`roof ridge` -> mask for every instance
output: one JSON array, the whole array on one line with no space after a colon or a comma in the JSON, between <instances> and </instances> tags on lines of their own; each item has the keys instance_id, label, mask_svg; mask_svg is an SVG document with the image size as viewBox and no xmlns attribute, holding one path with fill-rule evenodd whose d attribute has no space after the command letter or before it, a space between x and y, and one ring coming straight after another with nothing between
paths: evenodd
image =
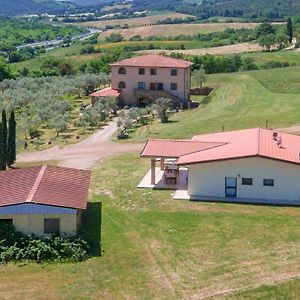
<instances>
[{"instance_id":1,"label":"roof ridge","mask_svg":"<svg viewBox=\"0 0 300 300\"><path fill-rule=\"evenodd\" d=\"M148 139L148 141L166 141L170 142L168 141L177 142L183 142L200 143L205 143L214 144L219 143L217 144L224 143L229 143L227 142L208 141L204 141L188 139Z\"/></svg>"},{"instance_id":2,"label":"roof ridge","mask_svg":"<svg viewBox=\"0 0 300 300\"><path fill-rule=\"evenodd\" d=\"M215 145L209 148L200 150L193 151L180 156L179 158L193 154L200 152L208 151L213 149L219 147L229 144L229 142L213 142L218 145Z\"/></svg>"},{"instance_id":3,"label":"roof ridge","mask_svg":"<svg viewBox=\"0 0 300 300\"><path fill-rule=\"evenodd\" d=\"M40 185L42 179L47 168L47 165L43 165L40 170L34 183L31 190L30 191L25 202L32 202L33 199Z\"/></svg>"}]
</instances>

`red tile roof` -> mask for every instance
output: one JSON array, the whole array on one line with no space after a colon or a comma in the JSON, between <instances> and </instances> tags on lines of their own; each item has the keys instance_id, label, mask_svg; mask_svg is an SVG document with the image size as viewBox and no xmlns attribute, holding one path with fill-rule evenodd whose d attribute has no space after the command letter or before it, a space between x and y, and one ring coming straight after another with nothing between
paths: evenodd
<instances>
[{"instance_id":1,"label":"red tile roof","mask_svg":"<svg viewBox=\"0 0 300 300\"><path fill-rule=\"evenodd\" d=\"M120 96L120 92L117 90L110 88L112 87L108 87L106 88L105 88L99 91L93 92L95 93L90 94L91 97L118 97Z\"/></svg>"},{"instance_id":2,"label":"red tile roof","mask_svg":"<svg viewBox=\"0 0 300 300\"><path fill-rule=\"evenodd\" d=\"M88 195L91 173L88 171L52 166L37 166L39 167L34 167L5 171L0 171L0 206L4 206L25 203L32 203L71 208L85 209L87 205Z\"/></svg>"},{"instance_id":3,"label":"red tile roof","mask_svg":"<svg viewBox=\"0 0 300 300\"><path fill-rule=\"evenodd\" d=\"M139 56L127 59L111 64L111 66L123 66L144 67L149 67L166 68L164 67L171 68L187 68L191 66L192 64L191 62L163 56L161 55L142 55L144 56Z\"/></svg>"},{"instance_id":4,"label":"red tile roof","mask_svg":"<svg viewBox=\"0 0 300 300\"><path fill-rule=\"evenodd\" d=\"M273 139L273 133L277 131L258 128L249 129L217 133L196 136L191 140L200 142L202 140L213 142L224 142L224 145L210 149L206 151L201 151L181 156L178 161L178 165L185 165L215 161L228 159L232 159L257 156L293 163L300 164L299 154L300 148L300 136L298 136L281 132L277 132L278 136L277 140L281 140L281 143Z\"/></svg>"},{"instance_id":5,"label":"red tile roof","mask_svg":"<svg viewBox=\"0 0 300 300\"><path fill-rule=\"evenodd\" d=\"M205 142L201 141L181 140L154 139L152 139L147 142L142 152L141 157L156 157L175 158L179 158L180 156L209 149L222 145L225 143Z\"/></svg>"}]
</instances>

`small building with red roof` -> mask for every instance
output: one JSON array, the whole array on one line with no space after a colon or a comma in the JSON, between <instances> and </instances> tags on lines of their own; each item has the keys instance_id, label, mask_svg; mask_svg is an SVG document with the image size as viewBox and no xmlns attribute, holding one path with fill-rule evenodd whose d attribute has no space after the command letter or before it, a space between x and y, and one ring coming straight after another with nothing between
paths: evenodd
<instances>
[{"instance_id":1,"label":"small building with red roof","mask_svg":"<svg viewBox=\"0 0 300 300\"><path fill-rule=\"evenodd\" d=\"M157 99L161 97L167 97L172 99L178 105L187 103L190 98L190 89L191 85L190 81L191 73L190 69L193 63L187 61L168 57L160 55L143 55L122 60L115 63L111 64L112 71L111 76L111 88L102 90L91 95L92 102L99 97L109 96L118 97L124 105L140 105L142 106L153 103Z\"/></svg>"},{"instance_id":2,"label":"small building with red roof","mask_svg":"<svg viewBox=\"0 0 300 300\"><path fill-rule=\"evenodd\" d=\"M148 140L140 156L151 158L151 169L148 175L148 187L157 188L157 187L178 189L175 193L175 198L180 198L200 200L217 200L226 201L300 205L300 187L299 183L300 177L300 136L277 131L259 128L247 129L194 136L191 140ZM156 161L160 161L160 167L156 169ZM146 178L144 178L144 187L147 187ZM171 168L170 163L166 165L168 158L171 162Z\"/></svg>"},{"instance_id":3,"label":"small building with red roof","mask_svg":"<svg viewBox=\"0 0 300 300\"><path fill-rule=\"evenodd\" d=\"M18 231L28 234L33 234L37 236L49 235L59 233L63 235L76 235L80 224L82 211L86 209L87 205L91 173L89 171L45 165L5 171L0 171L0 222L8 223L12 223Z\"/></svg>"}]
</instances>

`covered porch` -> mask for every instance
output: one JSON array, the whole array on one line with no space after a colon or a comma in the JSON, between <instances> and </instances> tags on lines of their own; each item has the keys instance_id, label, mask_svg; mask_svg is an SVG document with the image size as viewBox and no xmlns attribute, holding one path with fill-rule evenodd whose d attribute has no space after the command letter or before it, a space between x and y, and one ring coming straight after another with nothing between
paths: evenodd
<instances>
[{"instance_id":1,"label":"covered porch","mask_svg":"<svg viewBox=\"0 0 300 300\"><path fill-rule=\"evenodd\" d=\"M176 159L155 158L151 158L151 168L146 174L138 185L137 188L165 189L172 190L186 190L188 182L188 169L183 167L179 168L176 164Z\"/></svg>"}]
</instances>

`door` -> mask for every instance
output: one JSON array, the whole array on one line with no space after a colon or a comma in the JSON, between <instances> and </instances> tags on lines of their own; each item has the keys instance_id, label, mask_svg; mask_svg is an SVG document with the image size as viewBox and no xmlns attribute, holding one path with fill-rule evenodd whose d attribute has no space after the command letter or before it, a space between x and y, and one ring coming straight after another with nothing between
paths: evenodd
<instances>
[{"instance_id":1,"label":"door","mask_svg":"<svg viewBox=\"0 0 300 300\"><path fill-rule=\"evenodd\" d=\"M225 196L228 197L237 197L237 178L235 177L226 177L225 180Z\"/></svg>"}]
</instances>

